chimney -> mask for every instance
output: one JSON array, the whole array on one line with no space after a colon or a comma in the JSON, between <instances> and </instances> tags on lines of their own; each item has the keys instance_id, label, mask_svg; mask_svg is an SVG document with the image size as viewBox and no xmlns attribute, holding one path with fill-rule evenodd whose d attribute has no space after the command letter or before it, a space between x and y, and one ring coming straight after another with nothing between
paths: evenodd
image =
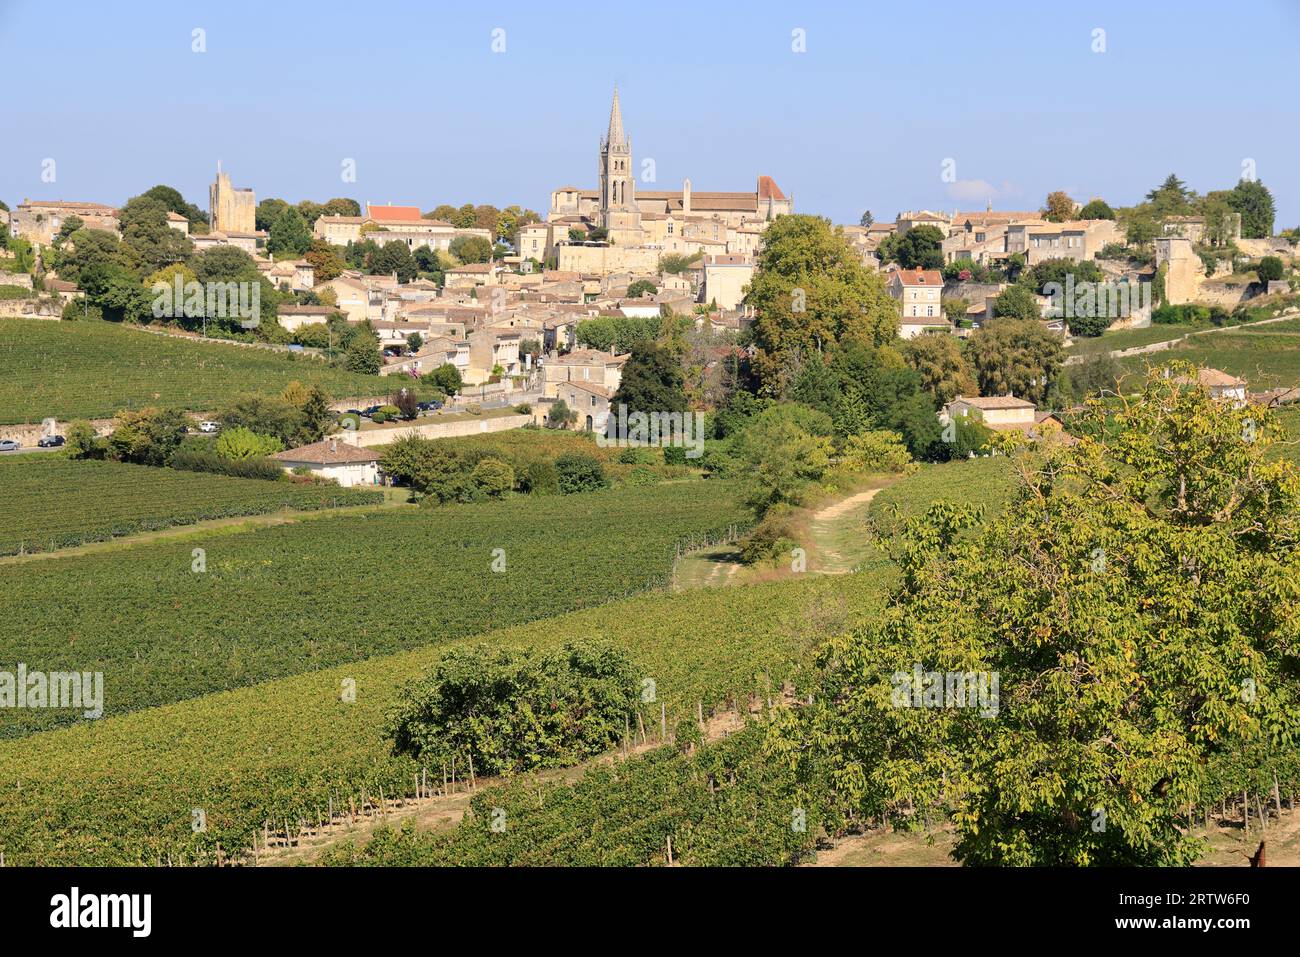
<instances>
[{"instance_id":1,"label":"chimney","mask_svg":"<svg viewBox=\"0 0 1300 957\"><path fill-rule=\"evenodd\" d=\"M688 177L683 182L682 201L683 205L682 207L684 216L690 215L691 211L691 183Z\"/></svg>"}]
</instances>

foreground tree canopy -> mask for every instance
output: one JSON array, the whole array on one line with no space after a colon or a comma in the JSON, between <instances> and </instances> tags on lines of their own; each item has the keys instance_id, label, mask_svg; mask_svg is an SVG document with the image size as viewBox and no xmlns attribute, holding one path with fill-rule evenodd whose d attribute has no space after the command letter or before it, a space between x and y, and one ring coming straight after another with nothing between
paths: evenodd
<instances>
[{"instance_id":1,"label":"foreground tree canopy","mask_svg":"<svg viewBox=\"0 0 1300 957\"><path fill-rule=\"evenodd\" d=\"M1017 453L1019 495L1004 515L983 527L973 512L945 502L912 523L895 548L904 575L892 604L876 621L830 642L820 654L821 690L814 705L777 715L771 744L828 792L842 819L884 815L916 822L948 813L958 832L957 858L971 864L1046 865L1161 865L1189 863L1201 850L1186 828L1189 811L1272 774L1294 783L1297 772L1297 652L1300 647L1300 474L1293 464L1267 453L1283 433L1265 409L1215 403L1198 386L1191 366L1151 371L1142 394L1117 409L1093 402L1088 438ZM971 693L965 707L954 697L956 687Z\"/></svg>"}]
</instances>

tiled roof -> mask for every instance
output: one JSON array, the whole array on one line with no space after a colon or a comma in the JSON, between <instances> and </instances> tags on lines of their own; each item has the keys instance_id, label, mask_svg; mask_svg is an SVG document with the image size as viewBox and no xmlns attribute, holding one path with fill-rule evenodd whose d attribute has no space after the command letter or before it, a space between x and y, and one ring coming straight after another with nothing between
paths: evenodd
<instances>
[{"instance_id":1,"label":"tiled roof","mask_svg":"<svg viewBox=\"0 0 1300 957\"><path fill-rule=\"evenodd\" d=\"M367 210L369 218L377 222L386 222L393 221L404 222L421 220L421 213L418 207L412 206L400 206L367 204Z\"/></svg>"},{"instance_id":2,"label":"tiled roof","mask_svg":"<svg viewBox=\"0 0 1300 957\"><path fill-rule=\"evenodd\" d=\"M329 465L376 462L379 458L378 453L355 446L335 438L328 438L319 442L275 453L271 457L282 462L298 462L320 465Z\"/></svg>"},{"instance_id":3,"label":"tiled roof","mask_svg":"<svg viewBox=\"0 0 1300 957\"><path fill-rule=\"evenodd\" d=\"M1035 408L1034 403L1009 395L1004 396L980 397L968 397L958 396L952 401L964 403L980 410L1005 410L1012 409Z\"/></svg>"}]
</instances>

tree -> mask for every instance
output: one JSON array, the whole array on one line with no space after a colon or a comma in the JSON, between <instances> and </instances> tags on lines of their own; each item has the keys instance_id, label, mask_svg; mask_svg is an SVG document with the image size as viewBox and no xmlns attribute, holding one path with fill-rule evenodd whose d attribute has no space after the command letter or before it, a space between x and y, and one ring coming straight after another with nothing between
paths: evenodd
<instances>
[{"instance_id":1,"label":"tree","mask_svg":"<svg viewBox=\"0 0 1300 957\"><path fill-rule=\"evenodd\" d=\"M282 215L292 207L285 201L277 198L267 198L258 203L255 212L255 227L260 231L269 232Z\"/></svg>"},{"instance_id":2,"label":"tree","mask_svg":"<svg viewBox=\"0 0 1300 957\"><path fill-rule=\"evenodd\" d=\"M300 256L311 249L313 241L312 233L301 213L296 208L288 207L273 223L269 232L267 247L274 257Z\"/></svg>"},{"instance_id":3,"label":"tree","mask_svg":"<svg viewBox=\"0 0 1300 957\"><path fill-rule=\"evenodd\" d=\"M925 333L903 343L901 349L904 360L920 375L921 386L930 396L936 409L960 395L972 395L976 390L975 380L958 342L953 336L943 333Z\"/></svg>"},{"instance_id":4,"label":"tree","mask_svg":"<svg viewBox=\"0 0 1300 957\"><path fill-rule=\"evenodd\" d=\"M1241 214L1241 235L1246 238L1266 238L1272 235L1275 212L1274 200L1269 190L1259 180L1240 180L1227 197L1227 202L1235 211Z\"/></svg>"},{"instance_id":5,"label":"tree","mask_svg":"<svg viewBox=\"0 0 1300 957\"><path fill-rule=\"evenodd\" d=\"M1116 218L1114 211L1105 201L1099 198L1094 198L1082 207L1078 215L1081 220L1112 220Z\"/></svg>"},{"instance_id":6,"label":"tree","mask_svg":"<svg viewBox=\"0 0 1300 957\"><path fill-rule=\"evenodd\" d=\"M1053 191L1047 195L1043 215L1046 220L1052 222L1064 222L1069 220L1074 216L1075 202L1065 191Z\"/></svg>"},{"instance_id":7,"label":"tree","mask_svg":"<svg viewBox=\"0 0 1300 957\"><path fill-rule=\"evenodd\" d=\"M878 250L883 262L896 261L901 267L911 269L941 269L945 263L942 248L944 234L939 228L931 225L922 225L910 229L902 235L891 235L879 245Z\"/></svg>"},{"instance_id":8,"label":"tree","mask_svg":"<svg viewBox=\"0 0 1300 957\"><path fill-rule=\"evenodd\" d=\"M874 222L873 216L870 210L868 210L863 212L858 223L862 227L870 227Z\"/></svg>"},{"instance_id":9,"label":"tree","mask_svg":"<svg viewBox=\"0 0 1300 957\"><path fill-rule=\"evenodd\" d=\"M659 262L659 272L675 275L680 275L688 271L692 265L699 261L702 254L698 253L689 255L668 253L661 256Z\"/></svg>"},{"instance_id":10,"label":"tree","mask_svg":"<svg viewBox=\"0 0 1300 957\"><path fill-rule=\"evenodd\" d=\"M1024 450L1014 458L1018 492L1004 514L981 527L969 507L940 502L912 521L892 549L901 566L900 583L880 614L820 649L814 703L774 714L769 744L812 787L824 788L835 821L942 815L954 823L957 859L970 865L1176 866L1191 863L1203 847L1193 833L1199 808L1222 796L1215 779L1242 757L1293 752L1297 735L1297 681L1292 653L1300 598L1294 584L1300 525L1300 476L1295 465L1268 453L1284 431L1266 410L1214 401L1198 386L1192 366L1152 370L1141 396L1116 412L1096 403L1081 440Z\"/></svg>"},{"instance_id":11,"label":"tree","mask_svg":"<svg viewBox=\"0 0 1300 957\"><path fill-rule=\"evenodd\" d=\"M1280 280L1284 272L1283 262L1278 256L1263 256L1259 262L1256 270L1259 281L1266 283L1270 281Z\"/></svg>"},{"instance_id":12,"label":"tree","mask_svg":"<svg viewBox=\"0 0 1300 957\"><path fill-rule=\"evenodd\" d=\"M377 375L382 365L378 340L371 334L356 336L348 346L346 352L344 362L345 368L350 372L368 375Z\"/></svg>"},{"instance_id":13,"label":"tree","mask_svg":"<svg viewBox=\"0 0 1300 957\"><path fill-rule=\"evenodd\" d=\"M335 246L322 239L314 239L303 258L313 266L315 283L319 284L335 278L341 274L346 267L346 263L339 255Z\"/></svg>"},{"instance_id":14,"label":"tree","mask_svg":"<svg viewBox=\"0 0 1300 957\"><path fill-rule=\"evenodd\" d=\"M1118 365L1107 351L1089 354L1081 363L1068 367L1068 383L1070 391L1076 400L1080 401L1103 394L1116 394L1121 371Z\"/></svg>"},{"instance_id":15,"label":"tree","mask_svg":"<svg viewBox=\"0 0 1300 957\"><path fill-rule=\"evenodd\" d=\"M683 375L680 366L668 349L656 343L640 342L635 345L624 368L620 384L611 401L611 407L626 406L629 414L636 412L649 414L658 412L663 413L684 412L686 408L686 397L683 386Z\"/></svg>"},{"instance_id":16,"label":"tree","mask_svg":"<svg viewBox=\"0 0 1300 957\"><path fill-rule=\"evenodd\" d=\"M567 494L598 490L608 487L609 483L602 465L599 460L588 454L580 452L569 452L557 458L555 464L558 477L558 485L560 493Z\"/></svg>"},{"instance_id":17,"label":"tree","mask_svg":"<svg viewBox=\"0 0 1300 957\"><path fill-rule=\"evenodd\" d=\"M408 246L400 240L393 240L383 244L378 255L373 260L372 267L377 274L395 274L400 283L406 283L415 279L419 270Z\"/></svg>"},{"instance_id":18,"label":"tree","mask_svg":"<svg viewBox=\"0 0 1300 957\"><path fill-rule=\"evenodd\" d=\"M1045 400L1063 364L1063 349L1060 336L1046 329L1037 319L994 318L973 334L968 341L967 356L971 362L981 396L997 396L1011 394L1039 404Z\"/></svg>"},{"instance_id":19,"label":"tree","mask_svg":"<svg viewBox=\"0 0 1300 957\"><path fill-rule=\"evenodd\" d=\"M453 363L444 363L432 372L422 376L422 380L434 386L448 396L456 395L463 386L462 378L459 371Z\"/></svg>"},{"instance_id":20,"label":"tree","mask_svg":"<svg viewBox=\"0 0 1300 957\"><path fill-rule=\"evenodd\" d=\"M764 245L745 302L759 313L753 331L757 354L752 362L764 394L776 397L785 389L792 364L800 355L818 353L843 340L877 344L893 341L898 331L898 310L879 275L869 271L844 237L824 218L802 215L789 215L776 218L766 229Z\"/></svg>"},{"instance_id":21,"label":"tree","mask_svg":"<svg viewBox=\"0 0 1300 957\"><path fill-rule=\"evenodd\" d=\"M547 423L549 427L561 429L566 428L577 419L577 413L568 406L561 398L555 401L548 412Z\"/></svg>"},{"instance_id":22,"label":"tree","mask_svg":"<svg viewBox=\"0 0 1300 957\"><path fill-rule=\"evenodd\" d=\"M479 460L471 472L470 480L481 495L490 498L503 498L514 488L515 476L513 468L502 460L489 456Z\"/></svg>"},{"instance_id":23,"label":"tree","mask_svg":"<svg viewBox=\"0 0 1300 957\"><path fill-rule=\"evenodd\" d=\"M168 265L184 261L193 253L193 245L189 237L168 226L168 209L160 200L138 196L129 200L120 210L118 220L123 245L133 256L139 269L145 272L151 272Z\"/></svg>"},{"instance_id":24,"label":"tree","mask_svg":"<svg viewBox=\"0 0 1300 957\"><path fill-rule=\"evenodd\" d=\"M994 315L998 317L1010 317L1027 320L1041 319L1042 311L1032 289L1024 285L1016 284L1008 287L994 299Z\"/></svg>"},{"instance_id":25,"label":"tree","mask_svg":"<svg viewBox=\"0 0 1300 957\"><path fill-rule=\"evenodd\" d=\"M756 415L737 437L734 447L751 484L746 500L760 515L773 506L782 503L796 505L801 502L811 486L822 477L829 465L832 451L830 417L800 404L783 404L769 408Z\"/></svg>"},{"instance_id":26,"label":"tree","mask_svg":"<svg viewBox=\"0 0 1300 957\"><path fill-rule=\"evenodd\" d=\"M154 466L164 466L184 439L189 421L188 417L179 410L149 407L138 411L120 411L115 418L113 431L108 438L107 446L109 455L116 460Z\"/></svg>"},{"instance_id":27,"label":"tree","mask_svg":"<svg viewBox=\"0 0 1300 957\"><path fill-rule=\"evenodd\" d=\"M169 211L185 217L189 223L193 233L195 227L200 227L204 232L209 222L208 214L194 204L187 202L179 191L172 187L160 184L153 187L141 194L142 198L158 201Z\"/></svg>"},{"instance_id":28,"label":"tree","mask_svg":"<svg viewBox=\"0 0 1300 957\"><path fill-rule=\"evenodd\" d=\"M408 352L412 354L419 352L423 344L423 337L419 332L414 332L407 335L406 341Z\"/></svg>"},{"instance_id":29,"label":"tree","mask_svg":"<svg viewBox=\"0 0 1300 957\"><path fill-rule=\"evenodd\" d=\"M464 264L481 263L490 262L492 254L492 244L481 236L458 236L450 242L449 252Z\"/></svg>"},{"instance_id":30,"label":"tree","mask_svg":"<svg viewBox=\"0 0 1300 957\"><path fill-rule=\"evenodd\" d=\"M654 296L658 291L657 286L649 280L644 279L634 281L630 284L627 290L627 298L639 298L647 294Z\"/></svg>"},{"instance_id":31,"label":"tree","mask_svg":"<svg viewBox=\"0 0 1300 957\"><path fill-rule=\"evenodd\" d=\"M1128 220L1126 227L1126 241L1129 245L1142 247L1150 244L1160 233L1160 225L1146 210L1135 214Z\"/></svg>"},{"instance_id":32,"label":"tree","mask_svg":"<svg viewBox=\"0 0 1300 957\"><path fill-rule=\"evenodd\" d=\"M419 411L419 400L414 390L403 387L392 397L391 404L398 409L399 414L406 420L412 420L418 417Z\"/></svg>"},{"instance_id":33,"label":"tree","mask_svg":"<svg viewBox=\"0 0 1300 957\"><path fill-rule=\"evenodd\" d=\"M1028 279L1029 283L1039 294L1050 295L1053 291L1048 289L1049 284L1055 284L1059 293L1064 294L1069 276L1073 283L1098 283L1104 280L1104 275L1096 263L1090 260L1077 261L1063 258L1046 259L1030 269Z\"/></svg>"},{"instance_id":34,"label":"tree","mask_svg":"<svg viewBox=\"0 0 1300 957\"><path fill-rule=\"evenodd\" d=\"M575 226L568 229L568 238L571 243L577 243L584 242L587 237L587 231L579 227Z\"/></svg>"},{"instance_id":35,"label":"tree","mask_svg":"<svg viewBox=\"0 0 1300 957\"><path fill-rule=\"evenodd\" d=\"M245 427L238 427L224 429L216 441L216 453L224 458L234 460L242 460L265 457L283 450L284 446L280 439L273 436L259 434Z\"/></svg>"},{"instance_id":36,"label":"tree","mask_svg":"<svg viewBox=\"0 0 1300 957\"><path fill-rule=\"evenodd\" d=\"M1191 212L1191 203L1196 194L1185 186L1184 182L1172 173L1160 185L1147 193L1146 198L1151 205L1154 216L1162 218L1172 215L1182 215Z\"/></svg>"}]
</instances>

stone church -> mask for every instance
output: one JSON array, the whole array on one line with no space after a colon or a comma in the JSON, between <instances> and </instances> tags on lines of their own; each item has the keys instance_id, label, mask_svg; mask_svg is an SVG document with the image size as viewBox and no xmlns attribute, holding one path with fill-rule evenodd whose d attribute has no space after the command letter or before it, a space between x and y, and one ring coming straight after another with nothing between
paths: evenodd
<instances>
[{"instance_id":1,"label":"stone church","mask_svg":"<svg viewBox=\"0 0 1300 957\"><path fill-rule=\"evenodd\" d=\"M785 195L770 176L759 176L753 192L695 192L687 178L679 191L639 189L631 139L624 127L618 90L614 91L607 132L599 144L599 187L591 191L568 185L553 191L547 222L549 252L556 254L560 268L598 274L622 268L652 268L661 254L752 255L758 248L762 231L774 217L793 212L793 199ZM588 233L603 228L605 245L595 246L570 240L570 230Z\"/></svg>"}]
</instances>

